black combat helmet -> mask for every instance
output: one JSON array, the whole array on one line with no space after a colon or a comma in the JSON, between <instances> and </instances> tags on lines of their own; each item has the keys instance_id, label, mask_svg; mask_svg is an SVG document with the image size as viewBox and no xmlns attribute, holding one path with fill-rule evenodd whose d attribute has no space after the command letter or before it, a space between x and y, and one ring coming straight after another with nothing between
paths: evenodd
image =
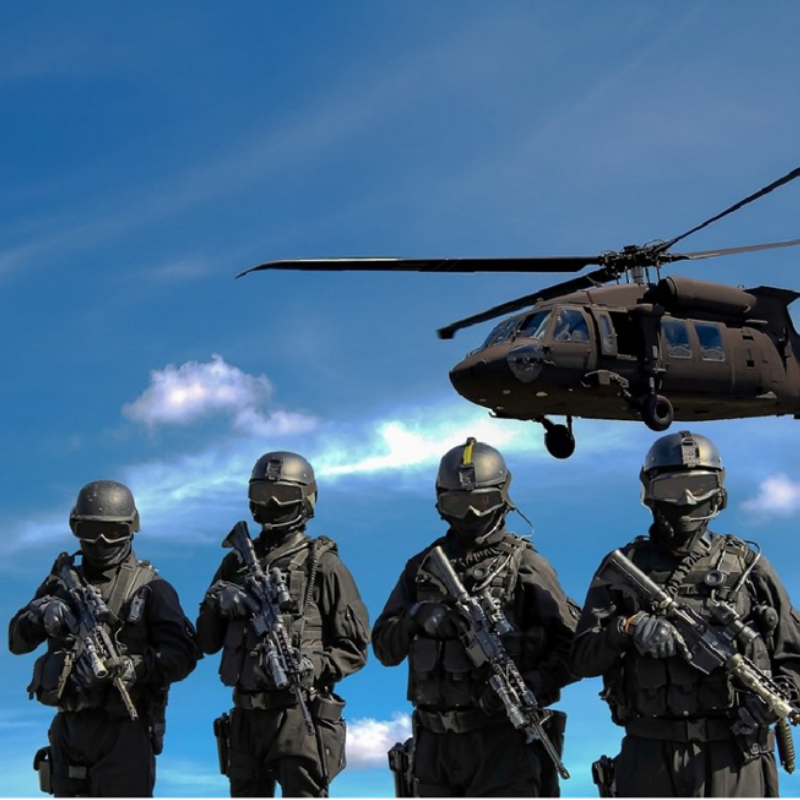
<instances>
[{"instance_id":1,"label":"black combat helmet","mask_svg":"<svg viewBox=\"0 0 800 800\"><path fill-rule=\"evenodd\" d=\"M470 437L464 445L460 445L448 451L441 460L436 482L437 508L445 517L464 518L470 509L479 517L501 508L507 510L515 508L507 492L511 482L511 474L501 453L493 447Z\"/></svg>"},{"instance_id":2,"label":"black combat helmet","mask_svg":"<svg viewBox=\"0 0 800 800\"><path fill-rule=\"evenodd\" d=\"M88 483L80 490L69 518L71 531L79 538L92 540L101 535L109 541L117 539L129 538L140 528L140 520L133 496L129 488L121 483L111 480L101 480Z\"/></svg>"},{"instance_id":3,"label":"black combat helmet","mask_svg":"<svg viewBox=\"0 0 800 800\"><path fill-rule=\"evenodd\" d=\"M254 465L249 483L249 495L251 511L256 521L276 527L294 527L313 517L318 491L313 468L305 458L295 453L283 451L278 451L263 454ZM290 514L285 513L295 509L297 506L297 514ZM290 519L282 519L288 515Z\"/></svg>"}]
</instances>

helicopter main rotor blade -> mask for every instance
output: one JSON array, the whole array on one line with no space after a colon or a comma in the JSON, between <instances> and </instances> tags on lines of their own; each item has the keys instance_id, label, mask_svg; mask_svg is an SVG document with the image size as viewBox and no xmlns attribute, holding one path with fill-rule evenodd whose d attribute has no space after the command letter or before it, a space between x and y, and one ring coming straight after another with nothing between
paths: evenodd
<instances>
[{"instance_id":1,"label":"helicopter main rotor blade","mask_svg":"<svg viewBox=\"0 0 800 800\"><path fill-rule=\"evenodd\" d=\"M601 263L598 256L557 256L553 257L501 257L467 258L414 259L384 257L364 257L280 260L267 262L247 269L235 277L240 278L252 272L266 270L287 270L331 272L340 271L359 271L469 273L503 273L576 272L587 266Z\"/></svg>"},{"instance_id":2,"label":"helicopter main rotor blade","mask_svg":"<svg viewBox=\"0 0 800 800\"><path fill-rule=\"evenodd\" d=\"M587 274L546 288L493 307L477 314L456 321L436 331L440 339L452 339L457 331L533 305L538 302L585 289L597 287L612 277L606 267Z\"/></svg>"},{"instance_id":3,"label":"helicopter main rotor blade","mask_svg":"<svg viewBox=\"0 0 800 800\"><path fill-rule=\"evenodd\" d=\"M684 233L659 245L658 249L663 252L668 250L680 241L728 215L738 210L744 206L760 198L800 176L800 166L777 180L741 200L723 211Z\"/></svg>"},{"instance_id":4,"label":"helicopter main rotor blade","mask_svg":"<svg viewBox=\"0 0 800 800\"><path fill-rule=\"evenodd\" d=\"M688 253L682 254L678 260L696 260L720 256L724 256L742 253L761 251L773 249L791 247L800 245L800 239L796 239L786 241L730 248Z\"/></svg>"}]
</instances>

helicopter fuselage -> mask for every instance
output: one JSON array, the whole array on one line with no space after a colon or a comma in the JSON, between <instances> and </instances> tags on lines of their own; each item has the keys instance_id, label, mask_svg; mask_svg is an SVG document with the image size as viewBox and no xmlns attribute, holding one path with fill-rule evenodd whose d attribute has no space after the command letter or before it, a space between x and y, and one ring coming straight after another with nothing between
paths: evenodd
<instances>
[{"instance_id":1,"label":"helicopter fuselage","mask_svg":"<svg viewBox=\"0 0 800 800\"><path fill-rule=\"evenodd\" d=\"M797 293L766 287L747 290L683 278L670 278L657 284L623 284L580 291L537 304L523 314L516 314L497 325L481 347L469 354L449 373L455 389L468 400L486 408L499 417L538 421L551 415L618 420L640 420L646 397L657 395L670 400L676 421L699 421L800 413L800 341L787 310Z\"/></svg>"}]
</instances>

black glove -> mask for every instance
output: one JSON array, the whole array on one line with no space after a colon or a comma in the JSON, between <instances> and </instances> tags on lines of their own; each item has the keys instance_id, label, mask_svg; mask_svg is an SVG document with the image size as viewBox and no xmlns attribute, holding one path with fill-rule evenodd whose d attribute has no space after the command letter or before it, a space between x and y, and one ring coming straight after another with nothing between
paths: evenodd
<instances>
[{"instance_id":1,"label":"black glove","mask_svg":"<svg viewBox=\"0 0 800 800\"><path fill-rule=\"evenodd\" d=\"M218 581L207 591L207 597L216 604L221 616L230 619L248 616L252 611L249 595L240 586L224 581Z\"/></svg>"},{"instance_id":2,"label":"black glove","mask_svg":"<svg viewBox=\"0 0 800 800\"><path fill-rule=\"evenodd\" d=\"M77 631L77 619L67 604L62 600L53 596L46 596L35 601L31 605L31 611L42 625L48 636L57 639L62 639Z\"/></svg>"},{"instance_id":3,"label":"black glove","mask_svg":"<svg viewBox=\"0 0 800 800\"><path fill-rule=\"evenodd\" d=\"M440 603L426 602L420 602L411 607L410 616L418 626L427 636L438 639L457 639L465 624L459 614L449 606Z\"/></svg>"},{"instance_id":4,"label":"black glove","mask_svg":"<svg viewBox=\"0 0 800 800\"><path fill-rule=\"evenodd\" d=\"M504 705L498 694L491 686L487 684L478 702L478 707L488 715L492 715L496 714L504 709Z\"/></svg>"},{"instance_id":5,"label":"black glove","mask_svg":"<svg viewBox=\"0 0 800 800\"><path fill-rule=\"evenodd\" d=\"M655 658L669 658L686 651L686 644L672 623L662 617L651 615L644 612L638 612L630 622L628 628L636 647L642 655L649 655Z\"/></svg>"},{"instance_id":6,"label":"black glove","mask_svg":"<svg viewBox=\"0 0 800 800\"><path fill-rule=\"evenodd\" d=\"M741 698L741 703L738 709L738 719L732 727L733 733L748 735L752 735L760 728L768 727L781 718L773 710L756 695L751 693L742 693Z\"/></svg>"},{"instance_id":7,"label":"black glove","mask_svg":"<svg viewBox=\"0 0 800 800\"><path fill-rule=\"evenodd\" d=\"M87 652L84 650L78 658L76 659L69 677L81 690L92 690L110 682L113 677L112 671L110 669L107 675L102 678L96 675L92 666L92 662Z\"/></svg>"}]
</instances>

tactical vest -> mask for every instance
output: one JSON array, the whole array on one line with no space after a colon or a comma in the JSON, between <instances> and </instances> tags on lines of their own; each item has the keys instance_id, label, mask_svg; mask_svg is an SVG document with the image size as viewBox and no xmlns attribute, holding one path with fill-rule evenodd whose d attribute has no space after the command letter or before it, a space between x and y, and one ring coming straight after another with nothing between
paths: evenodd
<instances>
[{"instance_id":1,"label":"tactical vest","mask_svg":"<svg viewBox=\"0 0 800 800\"><path fill-rule=\"evenodd\" d=\"M498 543L451 562L468 592L473 593L488 588L491 594L501 602L505 613L514 630L503 637L503 643L523 674L535 667L544 645L544 628L535 625L520 629L528 621L520 618L520 609L516 607L515 598L519 567L526 549L533 549L529 541L507 533ZM474 667L459 639L438 640L421 633L411 643L409 654L409 675L408 698L414 705L439 709L451 709L476 706L486 687L490 673L487 666ZM423 562L415 576L416 602L442 602L446 599L438 585L426 575ZM446 540L442 539L433 544L443 544Z\"/></svg>"},{"instance_id":2,"label":"tactical vest","mask_svg":"<svg viewBox=\"0 0 800 800\"><path fill-rule=\"evenodd\" d=\"M144 587L157 577L157 570L147 561L138 561L133 554L121 564L111 581L100 586L102 598L109 610L109 618L103 622L118 645L120 655L144 658L150 639L150 633L145 612L148 592ZM68 677L61 699L57 697L59 681L66 667L68 671L67 657L71 652L66 641L48 638L47 651L35 661L33 678L28 688L29 697L49 706L56 706L65 711L77 711L104 706L112 716L127 716L127 712L116 691L106 684L87 690ZM151 689L133 684L131 696L135 703L148 699ZM49 593L66 600L66 593L53 574ZM76 567L81 580L85 581L82 568Z\"/></svg>"},{"instance_id":3,"label":"tactical vest","mask_svg":"<svg viewBox=\"0 0 800 800\"><path fill-rule=\"evenodd\" d=\"M621 724L640 718L690 718L731 716L739 701L730 678L722 669L716 669L706 676L679 656L661 659L641 655L635 647L630 647L615 668L604 675L604 697L610 705L614 722ZM710 545L691 565L685 559L677 569L658 566L659 554L642 536L622 549L629 558L680 602L690 606L715 625L709 606L711 600L721 600L733 605L743 620L761 633L744 653L769 675L770 663L766 640L770 634L761 621L763 614L754 614L759 602L750 578L740 581L756 556L746 543L731 536L710 536ZM641 609L629 595L615 595L615 603L619 612L627 617Z\"/></svg>"},{"instance_id":4,"label":"tactical vest","mask_svg":"<svg viewBox=\"0 0 800 800\"><path fill-rule=\"evenodd\" d=\"M317 664L321 662L324 649L322 616L314 590L320 558L327 551L336 551L336 542L323 536L314 539L307 536L295 546L271 559L269 552L259 560L265 572L277 566L284 574L293 604L292 609L282 613L282 620L294 647ZM219 672L223 683L245 692L257 692L274 691L276 688L263 667L262 643L253 631L247 619L228 620Z\"/></svg>"}]
</instances>

